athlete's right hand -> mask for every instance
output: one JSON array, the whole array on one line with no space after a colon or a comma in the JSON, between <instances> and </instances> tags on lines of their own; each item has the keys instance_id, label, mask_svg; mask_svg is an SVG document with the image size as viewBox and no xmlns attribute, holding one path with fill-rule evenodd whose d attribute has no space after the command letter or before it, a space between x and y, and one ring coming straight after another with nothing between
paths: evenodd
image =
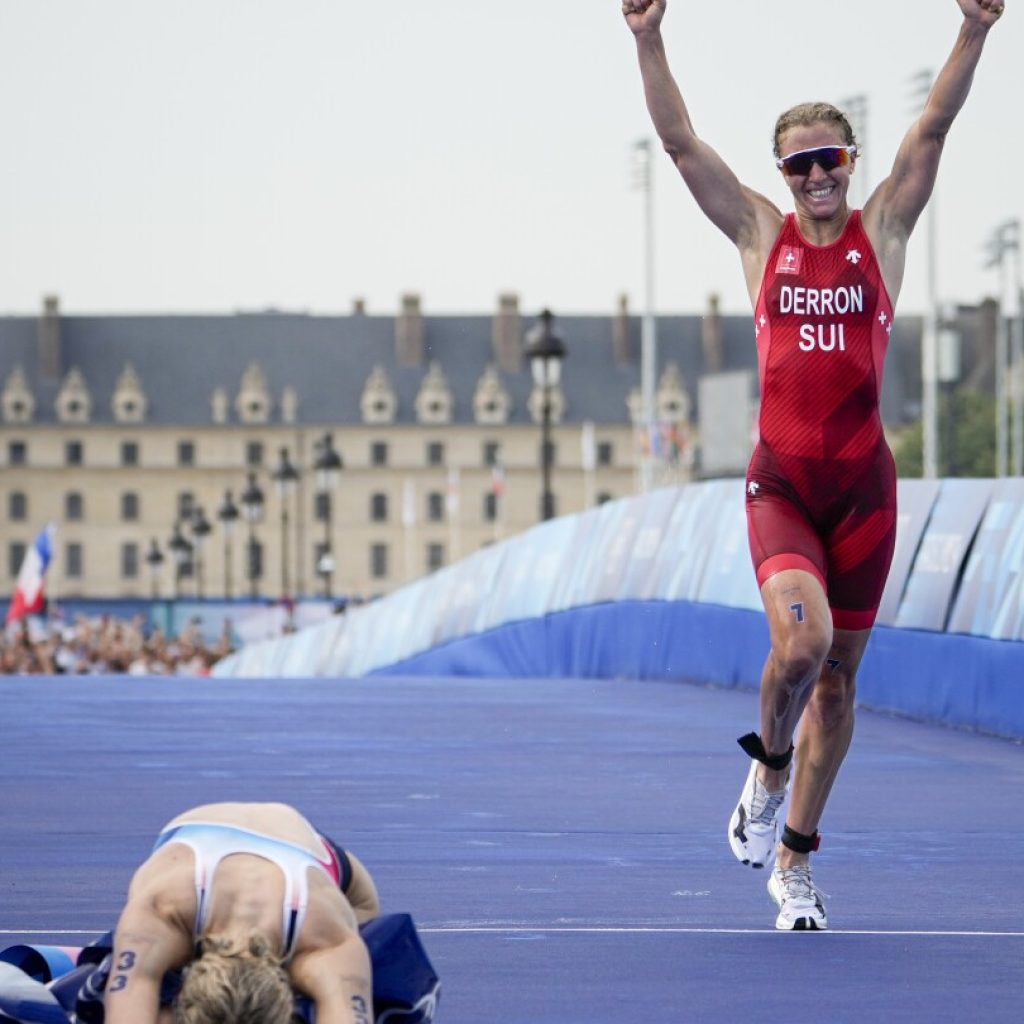
<instances>
[{"instance_id":1,"label":"athlete's right hand","mask_svg":"<svg viewBox=\"0 0 1024 1024\"><path fill-rule=\"evenodd\" d=\"M665 13L667 5L667 0L622 0L622 12L630 29L636 34L657 29Z\"/></svg>"}]
</instances>

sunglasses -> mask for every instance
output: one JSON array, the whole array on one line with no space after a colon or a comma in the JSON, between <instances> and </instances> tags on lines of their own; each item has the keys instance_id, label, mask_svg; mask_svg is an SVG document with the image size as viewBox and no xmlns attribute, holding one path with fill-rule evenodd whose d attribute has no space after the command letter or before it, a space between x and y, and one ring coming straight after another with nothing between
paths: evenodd
<instances>
[{"instance_id":1,"label":"sunglasses","mask_svg":"<svg viewBox=\"0 0 1024 1024\"><path fill-rule=\"evenodd\" d=\"M799 151L776 160L776 165L786 176L810 174L813 164L817 163L823 171L827 172L839 167L849 166L857 154L857 146L827 146Z\"/></svg>"}]
</instances>

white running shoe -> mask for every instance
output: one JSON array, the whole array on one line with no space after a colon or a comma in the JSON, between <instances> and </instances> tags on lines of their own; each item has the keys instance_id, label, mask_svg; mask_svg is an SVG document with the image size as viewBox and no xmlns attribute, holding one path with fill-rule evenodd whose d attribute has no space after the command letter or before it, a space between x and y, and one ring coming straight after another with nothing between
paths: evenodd
<instances>
[{"instance_id":1,"label":"white running shoe","mask_svg":"<svg viewBox=\"0 0 1024 1024\"><path fill-rule=\"evenodd\" d=\"M782 806L789 789L789 780L784 789L776 793L769 793L757 777L758 761L752 759L749 773L738 804L729 822L728 839L735 856L743 863L755 868L769 867L773 863L782 828Z\"/></svg>"},{"instance_id":2,"label":"white running shoe","mask_svg":"<svg viewBox=\"0 0 1024 1024\"><path fill-rule=\"evenodd\" d=\"M774 868L768 880L768 893L780 909L774 926L779 930L827 930L827 920L822 893L814 885L809 864L801 864L789 869Z\"/></svg>"}]
</instances>

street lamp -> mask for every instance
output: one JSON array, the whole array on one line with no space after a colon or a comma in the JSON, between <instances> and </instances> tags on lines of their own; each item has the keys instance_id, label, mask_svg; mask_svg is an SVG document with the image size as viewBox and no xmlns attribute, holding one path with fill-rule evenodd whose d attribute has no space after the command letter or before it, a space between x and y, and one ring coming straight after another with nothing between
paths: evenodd
<instances>
[{"instance_id":1,"label":"street lamp","mask_svg":"<svg viewBox=\"0 0 1024 1024\"><path fill-rule=\"evenodd\" d=\"M149 570L151 585L151 592L153 599L159 598L160 578L164 556L155 537L151 539L149 550L144 557Z\"/></svg>"},{"instance_id":2,"label":"street lamp","mask_svg":"<svg viewBox=\"0 0 1024 1024\"><path fill-rule=\"evenodd\" d=\"M197 506L192 514L191 527L194 540L196 575L197 583L197 598L204 599L204 573L203 550L205 540L212 530L212 526L205 516L201 506Z\"/></svg>"},{"instance_id":3,"label":"street lamp","mask_svg":"<svg viewBox=\"0 0 1024 1024\"><path fill-rule=\"evenodd\" d=\"M181 581L189 564L192 550L192 545L182 533L180 521L176 521L174 525L172 535L168 543L168 547L172 554L175 567L175 580L174 597L176 601L180 596Z\"/></svg>"},{"instance_id":4,"label":"street lamp","mask_svg":"<svg viewBox=\"0 0 1024 1024\"><path fill-rule=\"evenodd\" d=\"M324 521L324 537L323 548L317 568L323 577L325 596L329 601L332 597L332 577L335 566L332 550L332 531L333 509L332 493L337 487L343 467L343 461L340 455L333 447L333 437L327 432L317 446L318 450L314 465L316 473L316 490L320 507L319 511Z\"/></svg>"},{"instance_id":5,"label":"street lamp","mask_svg":"<svg viewBox=\"0 0 1024 1024\"><path fill-rule=\"evenodd\" d=\"M262 572L262 564L261 551L255 537L255 526L262 521L264 505L264 495L257 482L255 472L250 471L246 488L240 496L244 515L248 525L247 556L247 571L250 587L250 597L254 599L258 598L258 582Z\"/></svg>"},{"instance_id":6,"label":"street lamp","mask_svg":"<svg viewBox=\"0 0 1024 1024\"><path fill-rule=\"evenodd\" d=\"M239 518L240 513L232 498L232 492L229 488L225 493L223 501L216 514L218 520L222 525L225 581L225 598L229 601L232 597L233 584L232 575L232 547L231 540L235 524Z\"/></svg>"},{"instance_id":7,"label":"street lamp","mask_svg":"<svg viewBox=\"0 0 1024 1024\"><path fill-rule=\"evenodd\" d=\"M541 390L542 408L542 491L541 520L548 520L554 517L554 500L551 487L552 451L550 436L551 432L551 391L559 384L562 362L566 354L565 344L552 328L554 317L550 310L544 310L541 314L539 323L527 334L526 354L530 361L534 383Z\"/></svg>"},{"instance_id":8,"label":"street lamp","mask_svg":"<svg viewBox=\"0 0 1024 1024\"><path fill-rule=\"evenodd\" d=\"M279 451L279 464L272 474L280 501L281 555L281 585L282 601L287 604L290 597L288 540L289 524L288 508L290 496L294 493L299 476L297 468L291 463L287 447L282 447Z\"/></svg>"}]
</instances>

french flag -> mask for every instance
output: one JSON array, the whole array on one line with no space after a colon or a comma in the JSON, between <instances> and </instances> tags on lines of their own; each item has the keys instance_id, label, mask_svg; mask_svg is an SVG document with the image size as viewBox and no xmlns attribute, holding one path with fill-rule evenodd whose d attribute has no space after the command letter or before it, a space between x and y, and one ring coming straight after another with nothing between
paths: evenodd
<instances>
[{"instance_id":1,"label":"french flag","mask_svg":"<svg viewBox=\"0 0 1024 1024\"><path fill-rule=\"evenodd\" d=\"M8 623L29 615L41 613L45 608L44 580L46 571L52 558L55 527L52 523L44 527L26 553L19 574L6 619Z\"/></svg>"}]
</instances>

